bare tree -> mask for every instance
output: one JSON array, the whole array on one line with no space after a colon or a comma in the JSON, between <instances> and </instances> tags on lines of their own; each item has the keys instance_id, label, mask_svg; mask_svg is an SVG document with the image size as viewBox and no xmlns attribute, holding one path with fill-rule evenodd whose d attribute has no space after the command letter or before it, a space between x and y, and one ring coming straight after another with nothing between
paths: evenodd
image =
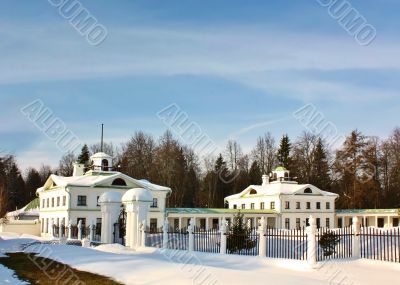
<instances>
[{"instance_id":1,"label":"bare tree","mask_svg":"<svg viewBox=\"0 0 400 285\"><path fill-rule=\"evenodd\" d=\"M229 140L226 146L225 155L225 161L227 161L227 163L231 171L237 171L239 167L239 163L243 155L241 148L241 147L237 141Z\"/></svg>"},{"instance_id":2,"label":"bare tree","mask_svg":"<svg viewBox=\"0 0 400 285\"><path fill-rule=\"evenodd\" d=\"M62 176L72 176L73 172L73 164L76 160L76 156L71 152L69 152L63 156L62 157L59 163L58 174Z\"/></svg>"},{"instance_id":3,"label":"bare tree","mask_svg":"<svg viewBox=\"0 0 400 285\"><path fill-rule=\"evenodd\" d=\"M251 155L253 160L256 161L261 170L265 174L269 174L273 169L276 163L276 151L275 140L272 136L270 132L268 132L263 136L257 138L256 146L252 149Z\"/></svg>"}]
</instances>

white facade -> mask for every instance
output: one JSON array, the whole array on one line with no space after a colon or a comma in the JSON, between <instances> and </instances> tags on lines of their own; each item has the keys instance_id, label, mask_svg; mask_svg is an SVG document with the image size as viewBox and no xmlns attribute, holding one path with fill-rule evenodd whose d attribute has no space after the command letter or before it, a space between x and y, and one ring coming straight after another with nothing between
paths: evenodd
<instances>
[{"instance_id":1,"label":"white facade","mask_svg":"<svg viewBox=\"0 0 400 285\"><path fill-rule=\"evenodd\" d=\"M40 204L39 218L41 223L41 235L46 235L50 232L49 227L52 223L59 225L77 224L80 220L87 226L91 224L101 224L101 210L98 200L101 195L106 192L118 192L123 195L129 190L133 188L143 188L150 191L155 202L150 206L147 224L156 221L160 226L165 218L165 205L167 195L171 192L170 188L153 184L145 180L137 180L119 172L102 170L97 164L98 163L107 160L109 168L112 164L111 157L102 153L98 153L91 157L95 171L91 170L82 175L66 177L51 175L43 186L36 191L39 198Z\"/></svg>"},{"instance_id":2,"label":"white facade","mask_svg":"<svg viewBox=\"0 0 400 285\"><path fill-rule=\"evenodd\" d=\"M226 197L225 200L228 204L229 209L271 210L276 211L277 215L276 227L281 228L292 229L306 226L309 216L313 215L316 219L317 226L324 227L335 227L335 201L339 196L334 193L324 191L310 184L299 184L289 179L289 171L282 167L278 167L271 175L273 181L269 181L268 177L264 176L262 185L252 185L248 187L240 193Z\"/></svg>"}]
</instances>

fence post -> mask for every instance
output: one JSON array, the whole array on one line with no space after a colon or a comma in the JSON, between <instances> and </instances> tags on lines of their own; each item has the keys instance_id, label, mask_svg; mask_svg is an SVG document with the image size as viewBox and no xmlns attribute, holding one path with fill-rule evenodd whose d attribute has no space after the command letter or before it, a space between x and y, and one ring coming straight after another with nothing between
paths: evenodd
<instances>
[{"instance_id":1,"label":"fence post","mask_svg":"<svg viewBox=\"0 0 400 285\"><path fill-rule=\"evenodd\" d=\"M146 227L146 220L143 220L142 224L141 222L141 229L140 227L141 233L141 247L145 247L146 245L146 231L145 233Z\"/></svg>"},{"instance_id":2,"label":"fence post","mask_svg":"<svg viewBox=\"0 0 400 285\"><path fill-rule=\"evenodd\" d=\"M317 233L316 221L312 215L311 215L309 219L309 227L308 225L306 229L307 237L307 260L308 264L312 267L316 266L317 262L316 257L316 231Z\"/></svg>"},{"instance_id":3,"label":"fence post","mask_svg":"<svg viewBox=\"0 0 400 285\"><path fill-rule=\"evenodd\" d=\"M353 234L354 234L352 246L352 254L353 258L360 258L360 223L358 217L353 217L352 220L353 224L352 222Z\"/></svg>"},{"instance_id":4,"label":"fence post","mask_svg":"<svg viewBox=\"0 0 400 285\"><path fill-rule=\"evenodd\" d=\"M194 227L194 219L192 218L191 217L189 225L187 230L189 235L189 251L194 251L194 233L193 235Z\"/></svg>"},{"instance_id":5,"label":"fence post","mask_svg":"<svg viewBox=\"0 0 400 285\"><path fill-rule=\"evenodd\" d=\"M68 227L68 239L72 239L72 225L70 221L69 220Z\"/></svg>"},{"instance_id":6,"label":"fence post","mask_svg":"<svg viewBox=\"0 0 400 285\"><path fill-rule=\"evenodd\" d=\"M90 242L93 242L94 240L95 228L95 224L94 226L93 220L90 226L90 234L89 238Z\"/></svg>"},{"instance_id":7,"label":"fence post","mask_svg":"<svg viewBox=\"0 0 400 285\"><path fill-rule=\"evenodd\" d=\"M78 223L78 240L82 240L82 221L81 219Z\"/></svg>"},{"instance_id":8,"label":"fence post","mask_svg":"<svg viewBox=\"0 0 400 285\"><path fill-rule=\"evenodd\" d=\"M224 217L223 219L220 226L220 232L221 238L220 236L221 241L220 246L220 254L226 254L227 248L227 238L226 233L227 231L226 220Z\"/></svg>"},{"instance_id":9,"label":"fence post","mask_svg":"<svg viewBox=\"0 0 400 285\"><path fill-rule=\"evenodd\" d=\"M259 256L262 257L266 257L266 247L267 243L266 230L266 221L264 216L263 218L262 216L260 225L258 226L259 242Z\"/></svg>"},{"instance_id":10,"label":"fence post","mask_svg":"<svg viewBox=\"0 0 400 285\"><path fill-rule=\"evenodd\" d=\"M168 231L169 227L168 218L165 218L165 220L163 226L163 249L168 249Z\"/></svg>"}]
</instances>

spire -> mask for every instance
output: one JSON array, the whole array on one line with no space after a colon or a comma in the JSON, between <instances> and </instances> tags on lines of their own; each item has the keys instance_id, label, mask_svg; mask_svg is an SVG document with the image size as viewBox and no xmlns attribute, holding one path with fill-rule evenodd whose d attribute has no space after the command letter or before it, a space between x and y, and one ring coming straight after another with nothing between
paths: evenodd
<instances>
[{"instance_id":1,"label":"spire","mask_svg":"<svg viewBox=\"0 0 400 285\"><path fill-rule=\"evenodd\" d=\"M103 129L104 125L102 122L101 127L101 139L100 152L103 152Z\"/></svg>"}]
</instances>

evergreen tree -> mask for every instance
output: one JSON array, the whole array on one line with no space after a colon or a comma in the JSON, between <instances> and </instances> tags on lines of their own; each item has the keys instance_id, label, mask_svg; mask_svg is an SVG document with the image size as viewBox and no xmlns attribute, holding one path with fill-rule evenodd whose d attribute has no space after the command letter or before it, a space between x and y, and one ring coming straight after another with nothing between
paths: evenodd
<instances>
[{"instance_id":1,"label":"evergreen tree","mask_svg":"<svg viewBox=\"0 0 400 285\"><path fill-rule=\"evenodd\" d=\"M255 247L256 243L255 241L251 239L251 229L245 224L243 216L239 211L233 218L233 222L229 230L227 237L227 251L230 253L239 253L243 250L249 250Z\"/></svg>"},{"instance_id":2,"label":"evergreen tree","mask_svg":"<svg viewBox=\"0 0 400 285\"><path fill-rule=\"evenodd\" d=\"M311 177L310 183L314 185L323 190L329 190L331 181L330 178L330 173L329 175L330 169L326 151L324 147L322 139L318 138L316 145L313 151L312 157L313 159Z\"/></svg>"},{"instance_id":3,"label":"evergreen tree","mask_svg":"<svg viewBox=\"0 0 400 285\"><path fill-rule=\"evenodd\" d=\"M281 139L279 147L277 154L277 159L280 165L288 169L290 168L290 158L291 144L288 135L283 135L283 136Z\"/></svg>"},{"instance_id":4,"label":"evergreen tree","mask_svg":"<svg viewBox=\"0 0 400 285\"><path fill-rule=\"evenodd\" d=\"M27 173L25 185L26 185L26 190L27 200L28 202L36 198L36 191L39 187L43 186L41 178L39 173L36 169L32 168L30 168Z\"/></svg>"},{"instance_id":5,"label":"evergreen tree","mask_svg":"<svg viewBox=\"0 0 400 285\"><path fill-rule=\"evenodd\" d=\"M262 175L261 170L257 162L258 161L253 161L253 162L250 168L249 175L249 184L254 185L260 185L261 183L261 177Z\"/></svg>"},{"instance_id":6,"label":"evergreen tree","mask_svg":"<svg viewBox=\"0 0 400 285\"><path fill-rule=\"evenodd\" d=\"M82 147L80 155L78 157L78 163L83 164L86 166L90 165L89 164L90 154L89 149L87 145L88 144L84 144L84 146Z\"/></svg>"}]
</instances>

